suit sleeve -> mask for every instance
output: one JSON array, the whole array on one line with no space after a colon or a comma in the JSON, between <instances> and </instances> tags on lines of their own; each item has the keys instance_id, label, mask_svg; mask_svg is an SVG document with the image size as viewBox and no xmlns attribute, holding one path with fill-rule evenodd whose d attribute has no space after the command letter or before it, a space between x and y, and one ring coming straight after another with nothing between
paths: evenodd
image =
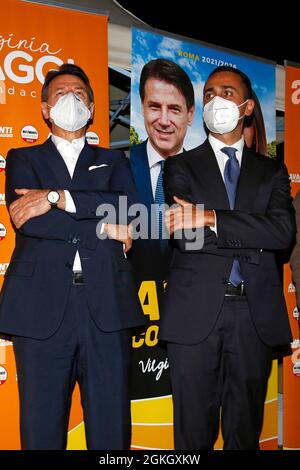
<instances>
[{"instance_id":1,"label":"suit sleeve","mask_svg":"<svg viewBox=\"0 0 300 470\"><path fill-rule=\"evenodd\" d=\"M274 250L281 250L289 248L293 242L296 230L294 215L294 211L290 194L290 186L289 177L285 165L276 165L276 171L269 175L271 185L270 194L267 210L262 214L236 210L216 210L218 235L217 240L218 247L223 248L238 248Z\"/></svg>"},{"instance_id":2,"label":"suit sleeve","mask_svg":"<svg viewBox=\"0 0 300 470\"><path fill-rule=\"evenodd\" d=\"M288 174L285 165L274 165L269 173L270 187L270 195L267 209L264 214L233 210L215 210L217 221L217 236L206 226L204 230L204 245L200 251L204 251L223 256L230 256L246 249L254 249L277 250L289 248L293 242L295 233L294 211L290 194L290 186ZM194 203L191 193L188 174L183 162L174 158L166 160L165 169L165 182L166 199L169 204L173 202L173 194ZM172 241L181 251L190 251L185 248L187 241L184 236L179 240ZM216 209L212 207L208 209Z\"/></svg>"},{"instance_id":3,"label":"suit sleeve","mask_svg":"<svg viewBox=\"0 0 300 470\"><path fill-rule=\"evenodd\" d=\"M166 159L164 170L164 187L166 203L170 206L174 204L174 195L191 203L195 203L191 192L188 174L183 162L174 157ZM203 247L200 249L186 248L191 245L192 241L195 236L193 230L177 231L178 238L171 237L171 243L183 252L194 252L192 253L207 251L209 252L216 251L216 234L208 227L204 227L203 232Z\"/></svg>"},{"instance_id":4,"label":"suit sleeve","mask_svg":"<svg viewBox=\"0 0 300 470\"><path fill-rule=\"evenodd\" d=\"M110 204L115 208L117 217L117 223L128 224L127 211L123 210L125 199L128 207L132 204L138 202L133 178L130 167L129 160L125 157L124 152L120 151L114 163L114 167L110 182L110 186L109 191L83 191L69 190L76 208L76 213L70 215L77 220L84 219L95 219L98 207L102 204ZM123 202L120 202L120 197L122 197Z\"/></svg>"},{"instance_id":5,"label":"suit sleeve","mask_svg":"<svg viewBox=\"0 0 300 470\"><path fill-rule=\"evenodd\" d=\"M19 230L19 232L30 237L48 239L59 240L85 247L91 249L95 249L99 240L96 235L96 229L97 221L77 221L72 218L69 213L60 210L54 209L43 215L28 220ZM6 163L6 198L8 206L15 200L20 197L15 192L15 188L41 189L40 183L29 160L17 150L10 150L7 156Z\"/></svg>"}]
</instances>

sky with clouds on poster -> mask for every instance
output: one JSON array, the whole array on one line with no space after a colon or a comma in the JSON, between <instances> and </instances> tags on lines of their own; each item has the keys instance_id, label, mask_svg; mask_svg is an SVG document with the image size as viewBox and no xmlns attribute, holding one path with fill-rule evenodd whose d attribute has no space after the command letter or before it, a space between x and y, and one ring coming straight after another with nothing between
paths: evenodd
<instances>
[{"instance_id":1,"label":"sky with clouds on poster","mask_svg":"<svg viewBox=\"0 0 300 470\"><path fill-rule=\"evenodd\" d=\"M156 58L164 58L174 61L184 69L189 76L193 84L195 93L195 104L196 110L193 125L189 127L185 140L184 146L187 150L201 144L206 136L203 126L202 111L202 96L204 84L210 72L219 65L231 65L241 70L247 74L252 82L252 86L260 101L265 123L268 144L276 139L275 97L275 63L270 62L213 47L196 42L133 28L132 39L131 99L131 124L138 133L140 139L145 140L147 136L144 125L139 94L139 81L141 71L145 63Z\"/></svg>"}]
</instances>

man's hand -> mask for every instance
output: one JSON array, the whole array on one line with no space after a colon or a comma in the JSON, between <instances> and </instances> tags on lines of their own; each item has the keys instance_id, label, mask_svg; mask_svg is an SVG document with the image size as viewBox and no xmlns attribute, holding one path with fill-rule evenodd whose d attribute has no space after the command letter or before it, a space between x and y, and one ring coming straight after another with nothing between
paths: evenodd
<instances>
[{"instance_id":1,"label":"man's hand","mask_svg":"<svg viewBox=\"0 0 300 470\"><path fill-rule=\"evenodd\" d=\"M198 209L195 205L189 202L174 196L174 201L178 204L176 208L172 208L166 211L165 218L165 222L170 234L173 234L176 230L200 228L206 226L214 226L215 218L214 211L206 210L202 211Z\"/></svg>"},{"instance_id":2,"label":"man's hand","mask_svg":"<svg viewBox=\"0 0 300 470\"><path fill-rule=\"evenodd\" d=\"M126 225L110 224L106 223L104 226L104 232L108 234L109 238L122 242L124 245L124 251L125 253L130 250L130 249L132 245L132 226L130 225Z\"/></svg>"},{"instance_id":3,"label":"man's hand","mask_svg":"<svg viewBox=\"0 0 300 470\"><path fill-rule=\"evenodd\" d=\"M300 348L299 348L297 349L293 352L293 353L291 357L291 359L294 365L296 362L300 362Z\"/></svg>"},{"instance_id":4,"label":"man's hand","mask_svg":"<svg viewBox=\"0 0 300 470\"><path fill-rule=\"evenodd\" d=\"M15 192L22 197L12 203L9 208L10 215L12 220L14 224L18 229L22 227L29 219L42 215L48 212L51 208L50 204L47 199L47 196L50 189L16 189ZM58 208L63 209L65 208L65 197L63 189L62 191L58 191L60 195L60 199L58 204Z\"/></svg>"}]
</instances>

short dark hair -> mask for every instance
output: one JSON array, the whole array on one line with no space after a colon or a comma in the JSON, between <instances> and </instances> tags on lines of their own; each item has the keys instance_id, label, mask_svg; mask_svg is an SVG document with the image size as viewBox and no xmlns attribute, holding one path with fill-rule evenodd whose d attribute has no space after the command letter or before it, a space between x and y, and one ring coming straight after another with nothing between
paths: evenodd
<instances>
[{"instance_id":1,"label":"short dark hair","mask_svg":"<svg viewBox=\"0 0 300 470\"><path fill-rule=\"evenodd\" d=\"M215 74L221 72L231 72L237 74L235 75L239 75L246 89L247 93L246 99L252 99L253 97L253 93L252 86L251 82L249 78L245 73L238 69L233 67L224 65L225 66L220 66L215 68L209 75L207 79L207 81Z\"/></svg>"},{"instance_id":2,"label":"short dark hair","mask_svg":"<svg viewBox=\"0 0 300 470\"><path fill-rule=\"evenodd\" d=\"M84 84L85 84L89 99L92 102L94 102L94 94L88 77L82 69L78 66L74 64L65 63L60 66L58 70L50 70L46 75L44 83L42 89L41 94L41 98L43 102L47 101L48 95L48 89L49 85L53 79L61 75L72 75L76 76L81 79Z\"/></svg>"},{"instance_id":3,"label":"short dark hair","mask_svg":"<svg viewBox=\"0 0 300 470\"><path fill-rule=\"evenodd\" d=\"M139 91L142 103L144 101L145 95L145 89L146 81L150 78L155 78L164 81L173 85L181 92L185 99L188 110L193 107L195 102L194 93L194 89L191 80L187 74L179 65L172 61L165 59L159 58L150 61L143 66L140 78Z\"/></svg>"}]
</instances>

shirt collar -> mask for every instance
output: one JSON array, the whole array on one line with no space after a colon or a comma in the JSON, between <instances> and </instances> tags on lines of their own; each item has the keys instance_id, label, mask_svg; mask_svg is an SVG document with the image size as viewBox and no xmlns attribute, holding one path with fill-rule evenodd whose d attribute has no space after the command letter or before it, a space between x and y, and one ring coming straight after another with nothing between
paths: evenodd
<instances>
[{"instance_id":1,"label":"shirt collar","mask_svg":"<svg viewBox=\"0 0 300 470\"><path fill-rule=\"evenodd\" d=\"M228 146L228 145L225 144L220 140L209 134L208 139L211 146L215 154L220 151L221 151L222 148ZM244 143L244 137L242 136L238 141L231 145L230 146L236 148L239 153L241 154L243 153Z\"/></svg>"},{"instance_id":2,"label":"shirt collar","mask_svg":"<svg viewBox=\"0 0 300 470\"><path fill-rule=\"evenodd\" d=\"M85 144L85 136L75 139L74 138L71 142L63 138L52 134L51 139L54 144L56 147L57 148L61 145L70 145L80 153L83 148Z\"/></svg>"},{"instance_id":3,"label":"shirt collar","mask_svg":"<svg viewBox=\"0 0 300 470\"><path fill-rule=\"evenodd\" d=\"M160 162L165 160L165 158L160 155L157 151L152 145L149 139L147 141L147 152L149 167L150 169L155 165ZM182 147L178 153L182 153L183 151L183 147Z\"/></svg>"}]
</instances>

